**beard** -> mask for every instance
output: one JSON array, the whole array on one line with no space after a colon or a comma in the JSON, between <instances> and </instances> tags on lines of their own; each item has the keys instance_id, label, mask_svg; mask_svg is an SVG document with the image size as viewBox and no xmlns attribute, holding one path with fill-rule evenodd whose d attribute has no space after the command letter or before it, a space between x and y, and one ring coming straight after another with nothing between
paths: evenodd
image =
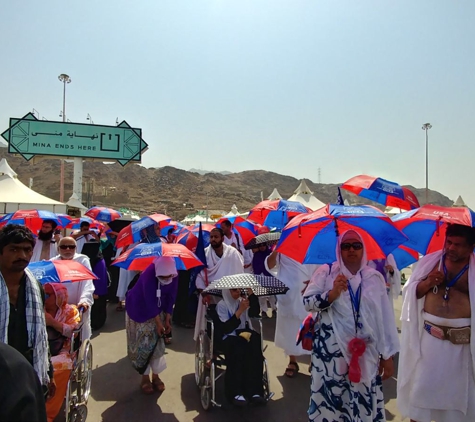
<instances>
[{"instance_id":1,"label":"beard","mask_svg":"<svg viewBox=\"0 0 475 422\"><path fill-rule=\"evenodd\" d=\"M44 233L40 230L38 233L38 236L39 240L46 241L48 241L52 239L53 238L53 234L54 230L52 230L46 233Z\"/></svg>"},{"instance_id":2,"label":"beard","mask_svg":"<svg viewBox=\"0 0 475 422\"><path fill-rule=\"evenodd\" d=\"M216 242L212 242L210 243L213 249L217 249L221 247L223 243L223 241L218 241Z\"/></svg>"}]
</instances>

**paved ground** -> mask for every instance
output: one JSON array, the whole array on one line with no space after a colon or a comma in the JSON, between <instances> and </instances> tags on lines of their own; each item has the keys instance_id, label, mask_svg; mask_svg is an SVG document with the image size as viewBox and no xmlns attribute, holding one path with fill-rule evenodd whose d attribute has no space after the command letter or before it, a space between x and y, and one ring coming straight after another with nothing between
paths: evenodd
<instances>
[{"instance_id":1,"label":"paved ground","mask_svg":"<svg viewBox=\"0 0 475 422\"><path fill-rule=\"evenodd\" d=\"M167 359L168 368L163 374L162 378L166 385L166 390L162 395L144 396L139 389L140 376L133 370L126 356L126 342L124 326L124 314L115 311L115 306L109 305L107 322L103 329L93 335L94 359L94 366L91 397L88 406L89 412L88 421L112 421L117 422L126 421L195 422L250 421L295 422L306 421L306 411L308 406L310 378L307 369L309 359L300 359L301 371L295 379L288 379L283 374L286 363L282 351L274 347L273 340L275 319L264 320L264 334L267 347L265 354L269 367L271 389L275 394L273 398L266 406L237 409L228 405L208 411L201 410L199 393L194 380L194 343L192 339L192 330L174 327L173 336L173 344L168 348ZM385 382L384 386L387 421L401 422L395 403L396 389L396 380L392 379ZM218 401L224 402L222 395L223 386L221 379L218 383ZM398 319L401 304L399 300L395 305Z\"/></svg>"}]
</instances>

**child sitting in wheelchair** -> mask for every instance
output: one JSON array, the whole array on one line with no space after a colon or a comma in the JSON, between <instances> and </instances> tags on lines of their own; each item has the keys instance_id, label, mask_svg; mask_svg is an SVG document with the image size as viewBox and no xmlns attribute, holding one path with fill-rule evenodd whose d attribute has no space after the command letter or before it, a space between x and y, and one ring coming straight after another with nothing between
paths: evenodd
<instances>
[{"instance_id":1,"label":"child sitting in wheelchair","mask_svg":"<svg viewBox=\"0 0 475 422\"><path fill-rule=\"evenodd\" d=\"M52 422L58 414L61 408L65 395L73 364L72 358L70 354L70 342L72 337L73 331L77 326L80 321L80 315L76 306L68 304L68 295L66 287L58 283L48 283L44 285L45 297L45 318L46 322L54 372L54 380L56 384L56 391L54 396L46 402L47 417L48 422Z\"/></svg>"},{"instance_id":2,"label":"child sitting in wheelchair","mask_svg":"<svg viewBox=\"0 0 475 422\"><path fill-rule=\"evenodd\" d=\"M225 383L225 395L230 402L238 406L245 406L248 402L255 403L264 403L263 390L263 359L260 334L253 330L249 317L258 317L260 310L258 298L253 294L252 290L248 288L248 298L241 297L241 289L222 289L223 299L217 304L216 309L220 322L219 332L222 337L217 346L224 352L226 362Z\"/></svg>"}]
</instances>

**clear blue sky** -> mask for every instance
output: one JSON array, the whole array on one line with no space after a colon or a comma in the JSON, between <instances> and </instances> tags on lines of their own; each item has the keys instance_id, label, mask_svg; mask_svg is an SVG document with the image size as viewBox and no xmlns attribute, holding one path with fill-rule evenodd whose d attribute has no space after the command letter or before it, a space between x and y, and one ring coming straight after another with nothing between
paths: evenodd
<instances>
[{"instance_id":1,"label":"clear blue sky","mask_svg":"<svg viewBox=\"0 0 475 422\"><path fill-rule=\"evenodd\" d=\"M234 171L262 169L317 181L320 167L322 183L341 182L357 174L365 173L420 187L425 187L425 140L421 125L430 121L430 187L454 199L460 194L471 207L475 207L474 172L475 132L470 123L475 115L475 0L418 0L153 0L121 1L104 0L73 2L2 2L0 89L0 130L8 127L8 117L21 117L34 108L48 120L58 120L62 104L62 85L56 77L61 73L69 74L73 82L67 86L67 118L85 123L88 112L96 123L113 125L117 117L143 129L143 138L150 144L142 164L150 168L170 165L185 169L196 168Z\"/></svg>"}]
</instances>

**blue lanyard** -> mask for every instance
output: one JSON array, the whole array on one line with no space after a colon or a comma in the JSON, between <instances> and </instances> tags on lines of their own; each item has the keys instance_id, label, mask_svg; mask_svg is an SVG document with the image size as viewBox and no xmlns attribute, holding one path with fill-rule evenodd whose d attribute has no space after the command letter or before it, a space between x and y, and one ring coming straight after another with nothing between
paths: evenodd
<instances>
[{"instance_id":1,"label":"blue lanyard","mask_svg":"<svg viewBox=\"0 0 475 422\"><path fill-rule=\"evenodd\" d=\"M362 325L363 324L359 323L360 314L361 294L361 282L355 293L352 288L350 283L348 280L348 288L350 296L352 306L354 322L355 322L355 333L357 333L358 328L362 329Z\"/></svg>"},{"instance_id":2,"label":"blue lanyard","mask_svg":"<svg viewBox=\"0 0 475 422\"><path fill-rule=\"evenodd\" d=\"M447 284L445 289L445 293L443 297L443 298L446 302L449 299L448 294L450 288L454 286L457 281L461 278L468 269L470 264L466 264L462 269L452 280L448 281L447 279L448 273L448 271L445 262L445 256L444 254L443 261L443 270L446 281L447 280Z\"/></svg>"}]
</instances>

